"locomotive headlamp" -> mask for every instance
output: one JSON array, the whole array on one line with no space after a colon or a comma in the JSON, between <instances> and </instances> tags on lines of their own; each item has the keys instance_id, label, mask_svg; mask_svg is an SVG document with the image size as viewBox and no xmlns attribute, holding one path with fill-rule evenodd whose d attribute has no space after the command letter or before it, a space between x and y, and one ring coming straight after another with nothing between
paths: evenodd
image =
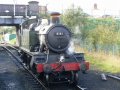
<instances>
[{"instance_id":1,"label":"locomotive headlamp","mask_svg":"<svg viewBox=\"0 0 120 90\"><path fill-rule=\"evenodd\" d=\"M60 58L60 62L64 62L65 60L65 59L64 55L61 55Z\"/></svg>"}]
</instances>

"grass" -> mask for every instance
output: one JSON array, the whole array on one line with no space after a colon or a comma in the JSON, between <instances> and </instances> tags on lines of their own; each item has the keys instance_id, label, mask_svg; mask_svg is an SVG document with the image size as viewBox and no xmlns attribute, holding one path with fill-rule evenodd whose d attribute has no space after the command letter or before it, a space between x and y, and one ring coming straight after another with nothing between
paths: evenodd
<instances>
[{"instance_id":1,"label":"grass","mask_svg":"<svg viewBox=\"0 0 120 90\"><path fill-rule=\"evenodd\" d=\"M120 73L120 57L117 57L116 55L116 57L112 55L103 55L99 53L86 53L86 57L85 55L86 60L88 60L91 64L92 66L93 64L93 69L95 69L106 72L115 73Z\"/></svg>"},{"instance_id":2,"label":"grass","mask_svg":"<svg viewBox=\"0 0 120 90\"><path fill-rule=\"evenodd\" d=\"M8 42L13 45L17 44L16 43L16 38L13 39Z\"/></svg>"},{"instance_id":3,"label":"grass","mask_svg":"<svg viewBox=\"0 0 120 90\"><path fill-rule=\"evenodd\" d=\"M120 57L112 55L106 55L103 53L99 53L93 52L91 53L86 50L84 50L78 47L76 47L77 49L75 50L85 52L85 59L90 62L91 69L96 70L107 72L112 73L120 73Z\"/></svg>"}]
</instances>

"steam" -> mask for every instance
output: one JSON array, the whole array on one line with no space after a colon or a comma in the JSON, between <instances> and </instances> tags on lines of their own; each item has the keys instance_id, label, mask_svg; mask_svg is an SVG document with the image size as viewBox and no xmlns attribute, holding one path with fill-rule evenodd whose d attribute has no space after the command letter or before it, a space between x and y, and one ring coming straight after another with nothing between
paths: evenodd
<instances>
[{"instance_id":1,"label":"steam","mask_svg":"<svg viewBox=\"0 0 120 90\"><path fill-rule=\"evenodd\" d=\"M75 49L73 40L71 40L70 43L69 47L67 51L68 56L69 55L73 54Z\"/></svg>"}]
</instances>

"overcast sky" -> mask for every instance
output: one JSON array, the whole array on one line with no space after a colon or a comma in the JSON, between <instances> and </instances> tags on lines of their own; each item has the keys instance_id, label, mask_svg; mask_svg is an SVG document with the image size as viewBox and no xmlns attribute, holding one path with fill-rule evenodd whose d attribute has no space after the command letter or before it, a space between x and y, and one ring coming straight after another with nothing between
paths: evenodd
<instances>
[{"instance_id":1,"label":"overcast sky","mask_svg":"<svg viewBox=\"0 0 120 90\"><path fill-rule=\"evenodd\" d=\"M71 5L74 4L76 6L80 6L85 12L93 14L92 13L94 12L98 14L120 14L120 0L35 0L40 2L38 3L41 5L46 5L48 6L48 10L51 11L57 11L61 12L62 10L67 8ZM13 4L13 1L17 2L15 3L18 4L28 4L26 3L32 0L0 0L0 4ZM98 9L97 11L93 11L93 7L96 2Z\"/></svg>"}]
</instances>

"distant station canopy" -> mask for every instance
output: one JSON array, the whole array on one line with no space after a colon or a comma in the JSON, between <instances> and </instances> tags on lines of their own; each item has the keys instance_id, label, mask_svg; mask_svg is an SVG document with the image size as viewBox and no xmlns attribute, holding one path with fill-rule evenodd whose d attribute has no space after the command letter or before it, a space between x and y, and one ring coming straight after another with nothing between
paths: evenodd
<instances>
[{"instance_id":1,"label":"distant station canopy","mask_svg":"<svg viewBox=\"0 0 120 90\"><path fill-rule=\"evenodd\" d=\"M53 12L49 15L51 16L51 20L52 24L60 23L60 15L62 15L58 12Z\"/></svg>"}]
</instances>

